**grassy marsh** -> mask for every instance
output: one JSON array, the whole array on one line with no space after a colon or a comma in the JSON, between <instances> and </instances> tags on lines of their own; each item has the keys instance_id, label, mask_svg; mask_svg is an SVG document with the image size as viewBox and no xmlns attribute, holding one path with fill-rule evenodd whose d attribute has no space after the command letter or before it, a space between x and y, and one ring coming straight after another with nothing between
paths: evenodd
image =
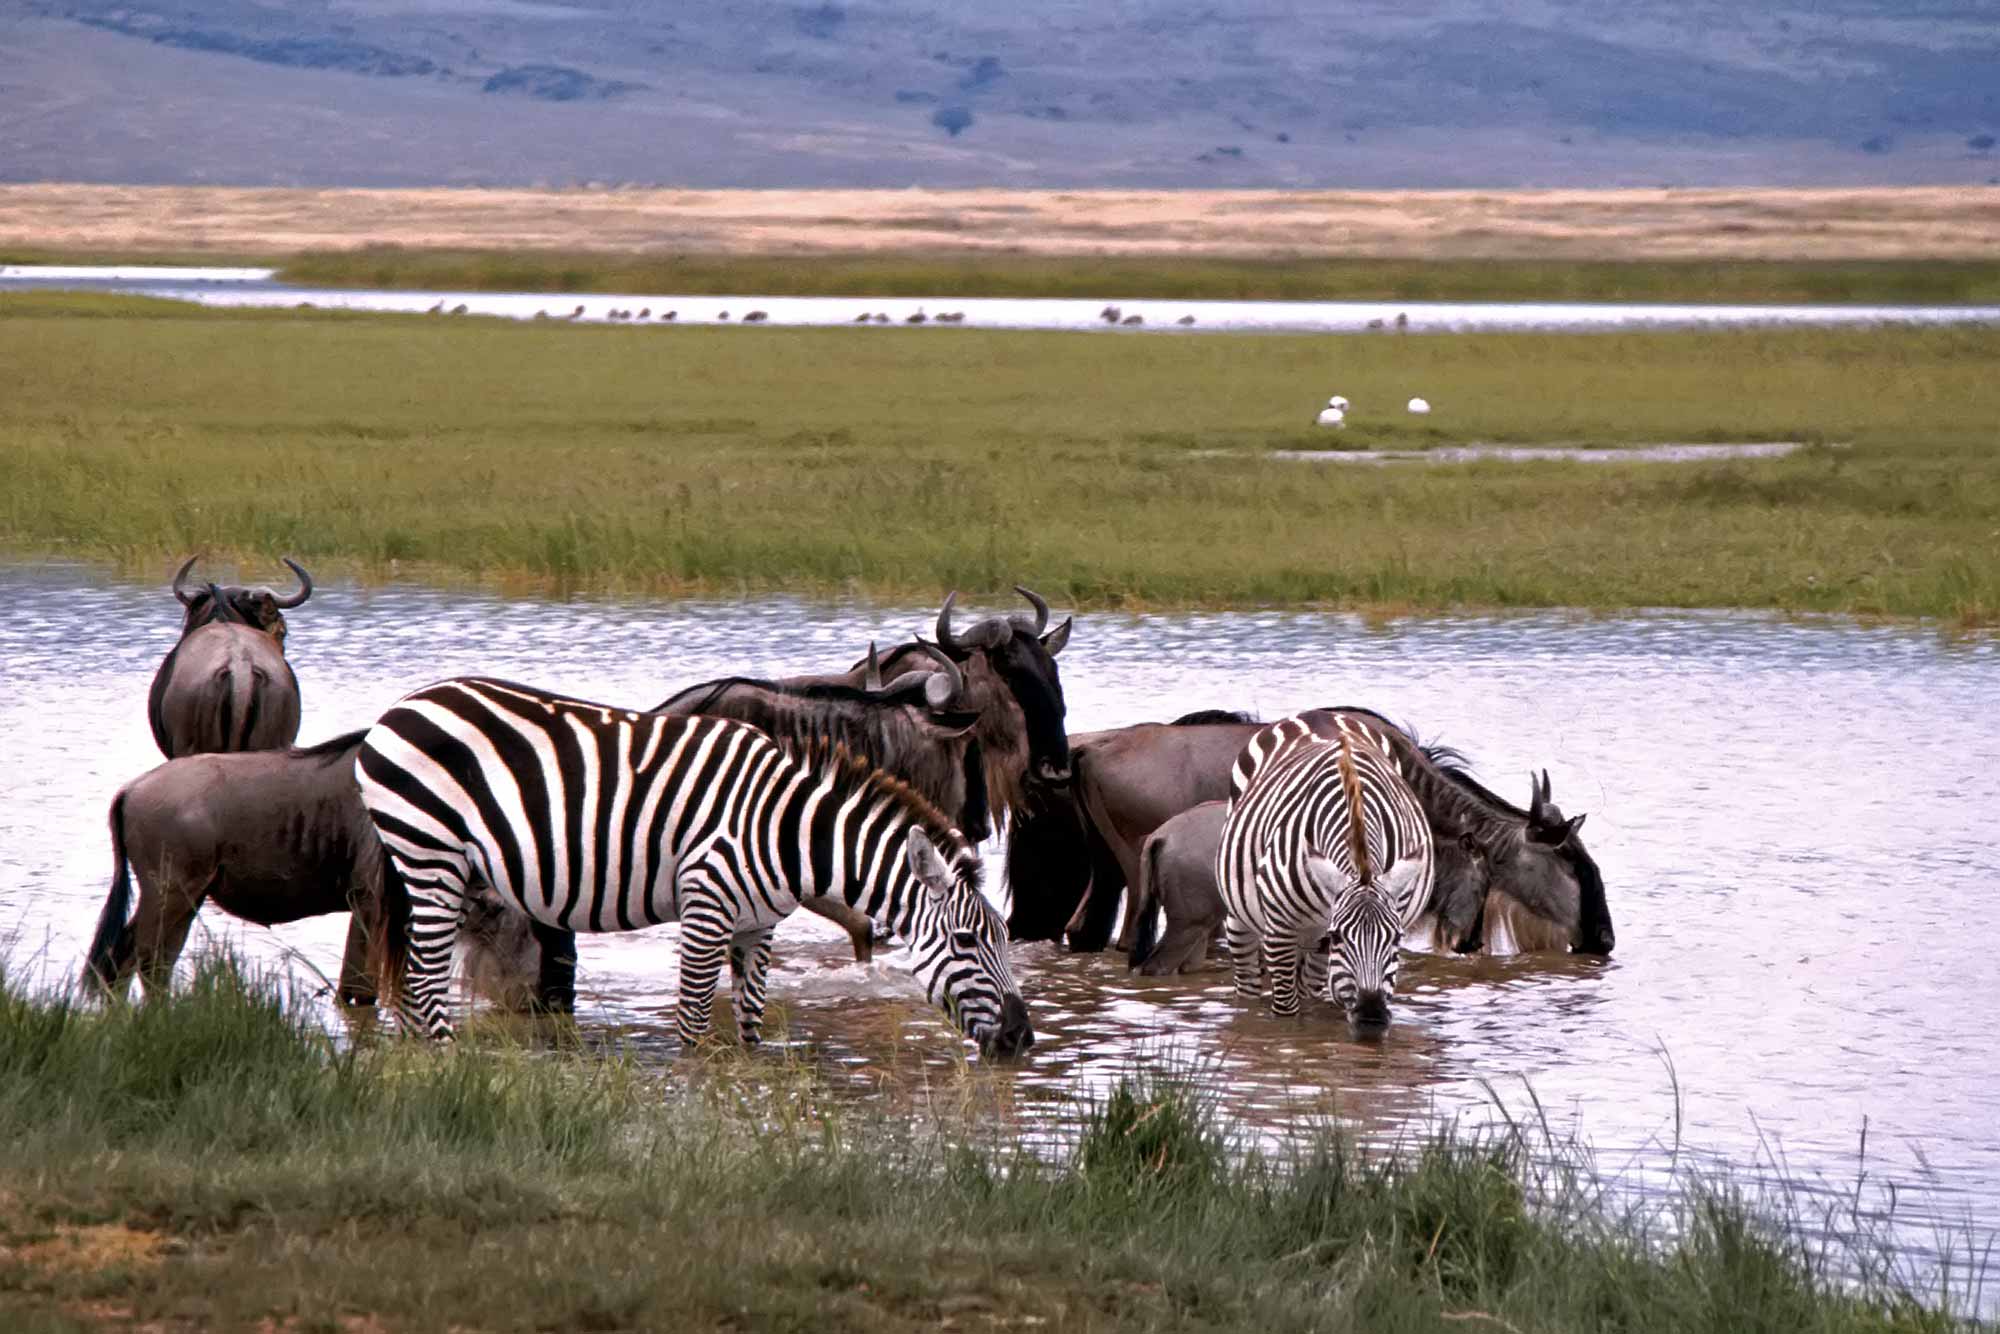
<instances>
[{"instance_id":1,"label":"grassy marsh","mask_svg":"<svg viewBox=\"0 0 2000 1334\"><path fill-rule=\"evenodd\" d=\"M1200 300L1566 301L1744 303L1910 303L1971 304L2000 302L2000 262L1961 260L1673 260L1278 258L1012 255L1008 254L646 255L548 251L427 250L379 246L301 254L279 262L281 280L298 284L411 289L625 293Z\"/></svg>"},{"instance_id":2,"label":"grassy marsh","mask_svg":"<svg viewBox=\"0 0 2000 1334\"><path fill-rule=\"evenodd\" d=\"M210 960L174 998L133 1007L88 1008L0 977L0 1324L32 1331L111 1327L472 1330L688 1328L879 1330L1007 1325L1072 1329L1857 1331L1957 1329L1948 1312L1898 1279L1864 1220L1828 1235L1826 1219L1762 1212L1722 1184L1687 1180L1645 1213L1610 1209L1587 1153L1533 1133L1420 1131L1394 1152L1360 1153L1332 1127L1282 1159L1242 1151L1193 1083L1137 1077L1079 1113L1069 1150L1030 1154L995 1112L888 1122L830 1100L809 1067L729 1050L664 1071L573 1050L552 1055L482 1040L442 1052L399 1041L333 1044L295 992ZM968 1071L969 1086L1005 1077Z\"/></svg>"},{"instance_id":3,"label":"grassy marsh","mask_svg":"<svg viewBox=\"0 0 2000 1334\"><path fill-rule=\"evenodd\" d=\"M956 330L600 327L299 312L216 312L126 297L0 296L0 551L107 559L153 573L192 550L269 562L288 552L323 569L511 580L551 589L852 592L928 600L950 587L995 592L1021 580L1073 605L1337 605L1391 609L1551 606L1762 607L1989 621L2000 607L1999 330L1981 327L1422 337L1167 337ZM1343 447L1499 442L1808 441L1816 446L1786 459L1676 465L1490 464L1367 468L1275 462L1267 451L1331 443L1307 423L1334 391L1356 402ZM1439 406L1424 420L1399 410L1416 393Z\"/></svg>"}]
</instances>

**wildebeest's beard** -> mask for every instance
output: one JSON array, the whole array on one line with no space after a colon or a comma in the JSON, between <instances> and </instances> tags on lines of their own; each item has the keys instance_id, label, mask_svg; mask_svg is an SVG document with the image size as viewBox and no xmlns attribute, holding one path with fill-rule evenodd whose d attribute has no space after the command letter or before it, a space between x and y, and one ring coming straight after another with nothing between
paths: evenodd
<instances>
[{"instance_id":1,"label":"wildebeest's beard","mask_svg":"<svg viewBox=\"0 0 2000 1334\"><path fill-rule=\"evenodd\" d=\"M1017 636L998 650L996 665L1023 714L1029 749L1029 774L1040 781L1061 782L1068 777L1070 766L1065 718L1066 710L1059 670L1055 661L1034 638Z\"/></svg>"}]
</instances>

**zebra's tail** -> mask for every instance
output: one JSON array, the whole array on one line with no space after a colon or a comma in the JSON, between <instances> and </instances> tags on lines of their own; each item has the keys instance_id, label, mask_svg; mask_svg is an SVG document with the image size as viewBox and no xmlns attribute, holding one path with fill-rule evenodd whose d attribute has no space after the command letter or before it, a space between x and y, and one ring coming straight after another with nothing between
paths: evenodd
<instances>
[{"instance_id":1,"label":"zebra's tail","mask_svg":"<svg viewBox=\"0 0 2000 1334\"><path fill-rule=\"evenodd\" d=\"M1348 828L1351 858L1354 872L1360 884L1371 885L1374 877L1369 864L1365 823L1365 806L1360 781L1355 769L1349 741L1344 728L1337 731L1337 763L1348 809Z\"/></svg>"},{"instance_id":2,"label":"zebra's tail","mask_svg":"<svg viewBox=\"0 0 2000 1334\"><path fill-rule=\"evenodd\" d=\"M1149 837L1142 847L1139 871L1139 885L1131 891L1139 895L1137 911L1138 915L1128 967L1134 971L1144 965L1157 949L1158 942L1159 868L1158 864L1161 848L1161 840Z\"/></svg>"},{"instance_id":3,"label":"zebra's tail","mask_svg":"<svg viewBox=\"0 0 2000 1334\"><path fill-rule=\"evenodd\" d=\"M113 988L124 960L129 957L132 947L132 935L129 921L131 894L131 874L125 843L123 820L126 793L120 790L110 806L109 821L114 862L114 878L88 953L83 983L109 993Z\"/></svg>"}]
</instances>

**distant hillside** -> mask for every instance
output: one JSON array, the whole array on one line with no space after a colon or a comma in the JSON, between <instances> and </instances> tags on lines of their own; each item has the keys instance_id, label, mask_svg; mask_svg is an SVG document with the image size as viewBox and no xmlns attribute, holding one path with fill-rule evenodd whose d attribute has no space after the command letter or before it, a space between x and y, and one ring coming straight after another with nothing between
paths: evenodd
<instances>
[{"instance_id":1,"label":"distant hillside","mask_svg":"<svg viewBox=\"0 0 2000 1334\"><path fill-rule=\"evenodd\" d=\"M2000 177L2000 24L1990 0L1831 0L1749 5L1718 0L1458 0L1436 5L1127 3L1106 7L1042 0L987 6L906 3L669 5L631 0L132 0L0 0L0 180L342 185L639 183L700 186L1309 186L1346 188L1546 185L1983 183Z\"/></svg>"}]
</instances>

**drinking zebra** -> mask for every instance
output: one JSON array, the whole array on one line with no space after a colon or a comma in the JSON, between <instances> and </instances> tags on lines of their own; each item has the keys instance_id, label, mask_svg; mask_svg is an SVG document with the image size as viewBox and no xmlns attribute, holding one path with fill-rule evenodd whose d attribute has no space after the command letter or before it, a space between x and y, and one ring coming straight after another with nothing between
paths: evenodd
<instances>
[{"instance_id":1,"label":"drinking zebra","mask_svg":"<svg viewBox=\"0 0 2000 1334\"><path fill-rule=\"evenodd\" d=\"M402 699L368 731L356 763L361 792L400 884L389 889L391 952L408 951L405 1014L437 1040L452 1037L445 1002L448 969L469 882L478 879L540 923L566 930L625 931L676 920L682 927L678 1031L685 1048L708 1033L713 996L725 961L733 974L735 1017L745 1043L757 1042L764 1008L772 929L805 898L835 894L908 942L918 984L987 1055L1015 1055L1034 1041L1027 1011L1010 971L1004 922L980 894L982 862L960 833L920 795L835 748L798 760L747 723L708 717L675 718L590 703L499 680L463 677L433 685Z\"/></svg>"},{"instance_id":2,"label":"drinking zebra","mask_svg":"<svg viewBox=\"0 0 2000 1334\"><path fill-rule=\"evenodd\" d=\"M1433 866L1431 835L1424 813L1390 754L1357 722L1342 718L1332 740L1319 737L1299 718L1276 722L1251 738L1232 770L1232 795L1217 854L1217 879L1228 914L1226 929L1238 994L1258 996L1263 972L1270 969L1273 1013L1296 1015L1313 950L1322 937L1331 935L1325 995L1341 1004L1355 1027L1376 1030L1387 1025L1402 936L1430 897Z\"/></svg>"}]
</instances>

